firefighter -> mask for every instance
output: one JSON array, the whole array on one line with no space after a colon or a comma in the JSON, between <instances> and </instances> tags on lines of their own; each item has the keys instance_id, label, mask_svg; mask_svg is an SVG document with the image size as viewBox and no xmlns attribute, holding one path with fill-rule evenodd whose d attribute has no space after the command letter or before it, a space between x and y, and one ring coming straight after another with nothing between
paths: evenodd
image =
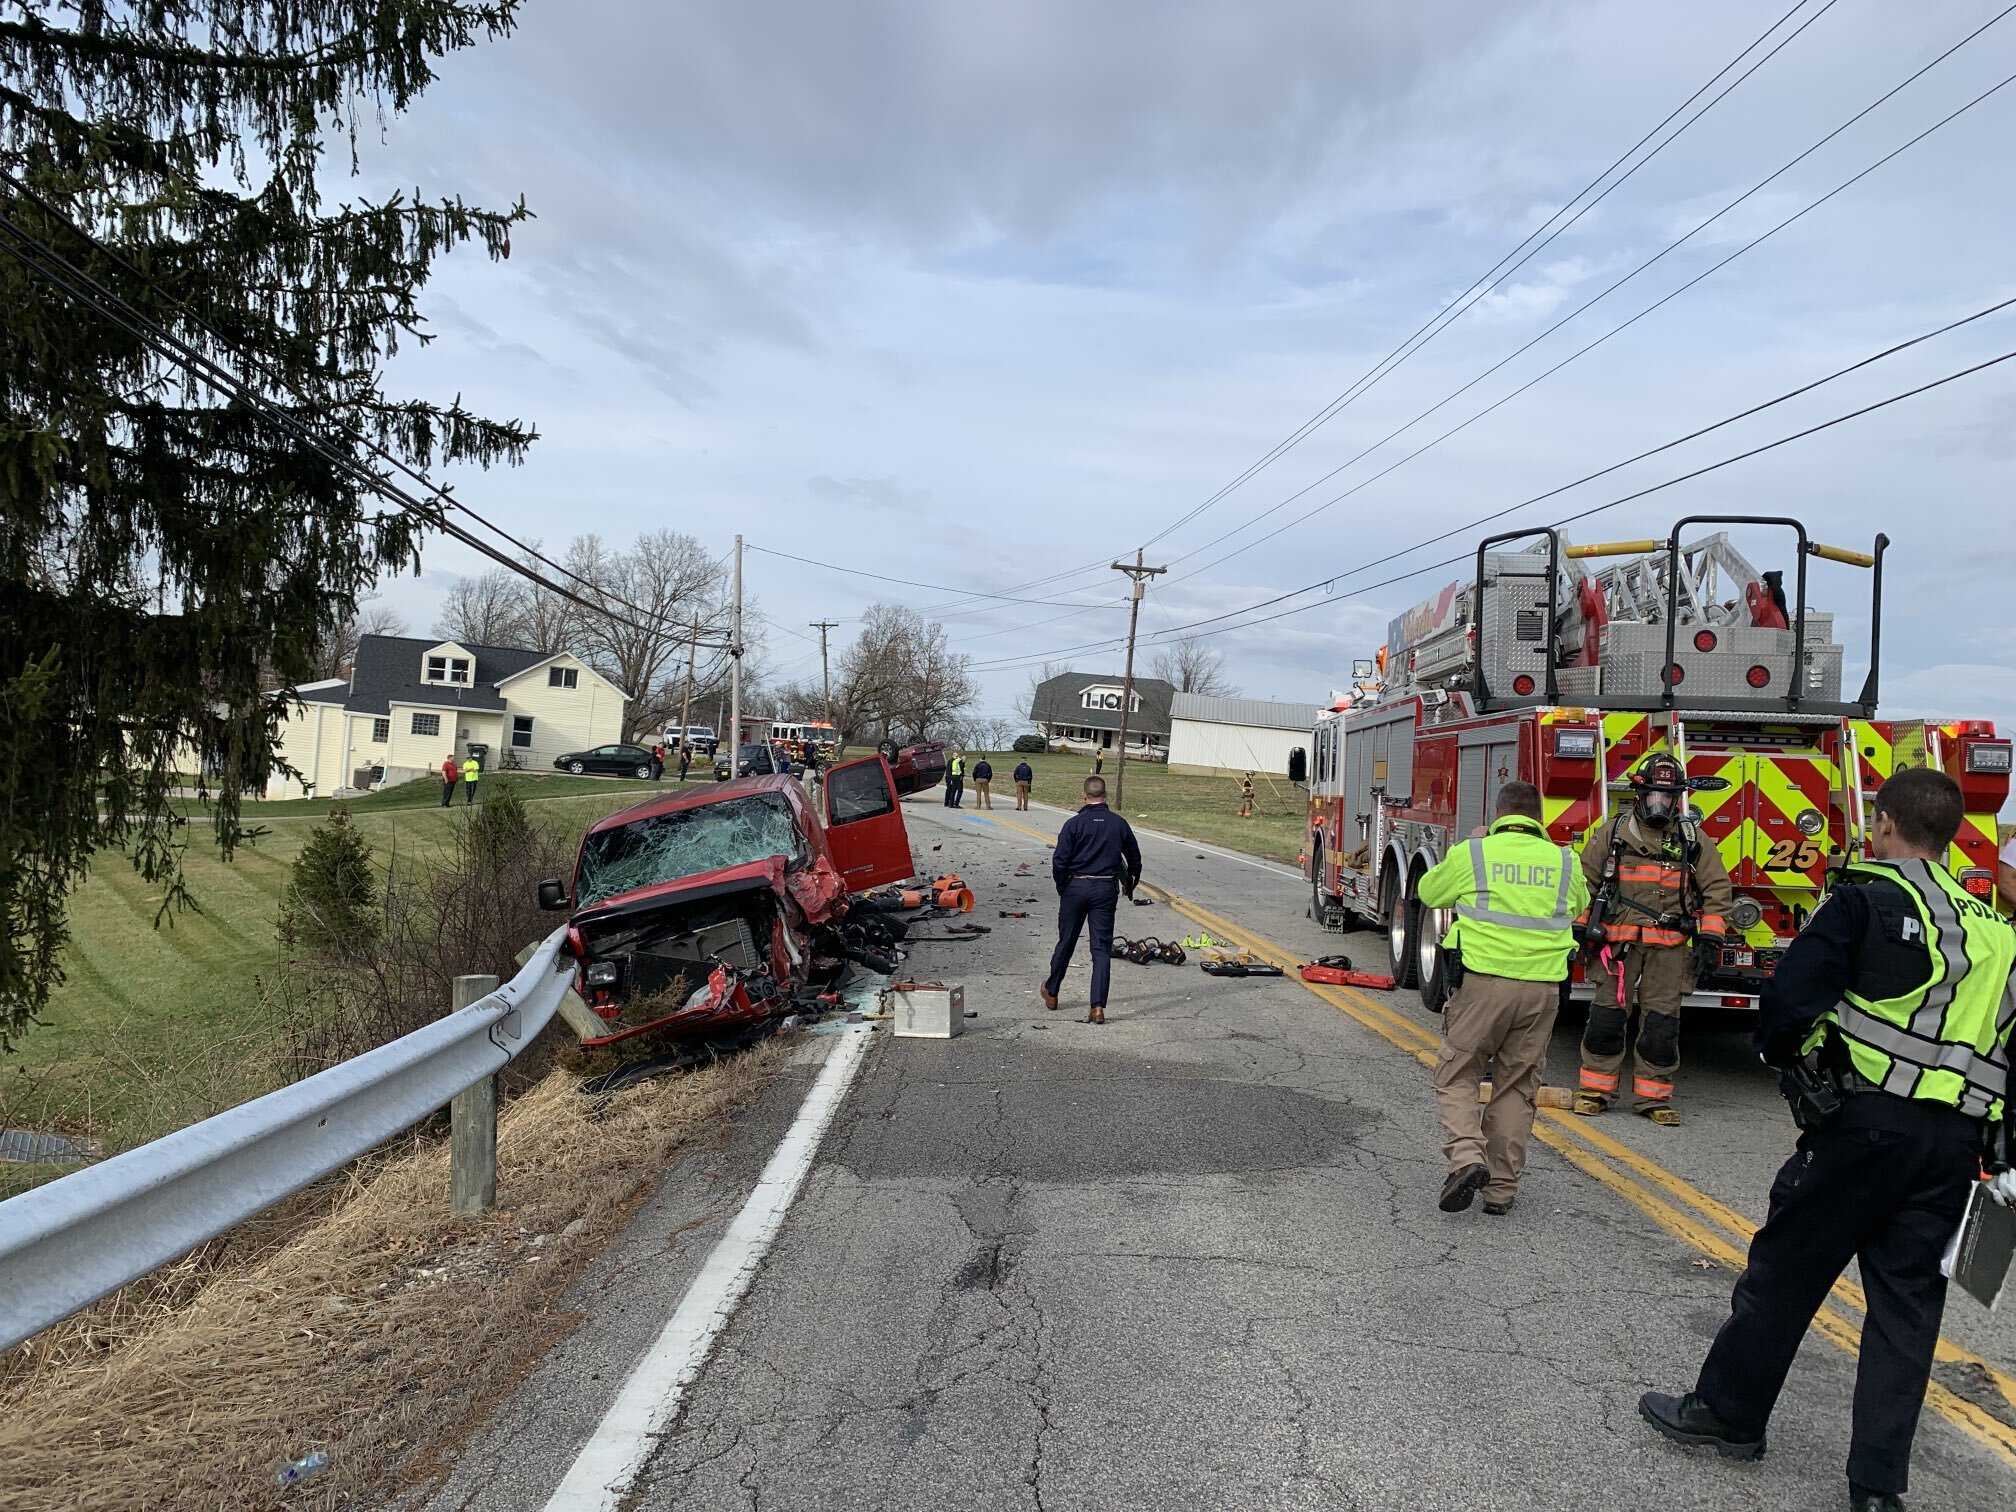
<instances>
[{"instance_id":1,"label":"firefighter","mask_svg":"<svg viewBox=\"0 0 2016 1512\"><path fill-rule=\"evenodd\" d=\"M1682 1001L1693 983L1695 938L1720 946L1734 892L1716 847L1705 843L1686 807L1687 781L1679 760L1663 751L1645 760L1631 778L1635 802L1590 833L1580 863L1592 893L1591 911L1582 918L1591 965L1592 998L1581 1048L1581 1070L1574 1111L1581 1116L1601 1115L1619 1095L1631 1018L1639 1015L1631 1091L1635 1111L1664 1126L1681 1122L1673 1101Z\"/></svg>"},{"instance_id":2,"label":"firefighter","mask_svg":"<svg viewBox=\"0 0 2016 1512\"><path fill-rule=\"evenodd\" d=\"M1461 984L1445 1006L1441 1044L1433 1081L1447 1170L1438 1205L1443 1212L1465 1211L1481 1190L1487 1216L1510 1213L1526 1156L1546 1054L1574 947L1572 920L1588 901L1588 890L1571 850L1551 843L1543 827L1541 794L1532 784L1513 780L1500 788L1490 831L1451 851L1417 883L1419 900L1429 908L1453 907L1456 919L1442 945L1462 958ZM1492 1100L1480 1108L1479 1086L1487 1065L1491 1067Z\"/></svg>"},{"instance_id":3,"label":"firefighter","mask_svg":"<svg viewBox=\"0 0 2016 1512\"><path fill-rule=\"evenodd\" d=\"M1244 774L1240 787L1240 803L1237 817L1249 818L1253 815L1254 795L1253 773L1249 771Z\"/></svg>"},{"instance_id":4,"label":"firefighter","mask_svg":"<svg viewBox=\"0 0 2016 1512\"><path fill-rule=\"evenodd\" d=\"M1778 1068L1801 1138L1771 1189L1769 1211L1692 1392L1642 1396L1640 1414L1669 1439L1747 1461L1764 1453L1767 1423L1816 1309L1850 1260L1859 1260L1868 1313L1860 1342L1847 1471L1852 1512L1902 1512L1912 1443L1939 1337L1946 1286L1940 1258L1975 1188L1984 1155L1997 1172L1987 1194L2006 1205L2016 1193L2004 1106L2011 1026L2009 983L2016 936L1987 902L1969 896L1943 865L1965 810L1954 780L1933 768L1911 768L1889 778L1876 797L1869 861L1850 865L1764 985L1754 1043L1764 1061Z\"/></svg>"}]
</instances>

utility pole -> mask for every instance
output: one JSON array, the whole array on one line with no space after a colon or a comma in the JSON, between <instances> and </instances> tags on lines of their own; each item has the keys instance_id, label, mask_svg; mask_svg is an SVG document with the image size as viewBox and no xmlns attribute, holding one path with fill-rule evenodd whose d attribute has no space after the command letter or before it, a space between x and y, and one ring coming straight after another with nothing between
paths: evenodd
<instances>
[{"instance_id":1,"label":"utility pole","mask_svg":"<svg viewBox=\"0 0 2016 1512\"><path fill-rule=\"evenodd\" d=\"M1148 567L1143 564L1143 551L1138 548L1134 564L1112 563L1112 569L1127 575L1132 583L1129 626L1123 683L1123 694L1120 714L1119 755L1113 806L1115 812L1124 813L1124 778L1127 755L1126 747L1133 688L1133 670L1138 614L1147 579L1167 572L1167 567Z\"/></svg>"},{"instance_id":2,"label":"utility pole","mask_svg":"<svg viewBox=\"0 0 2016 1512\"><path fill-rule=\"evenodd\" d=\"M730 729L728 733L730 773L731 778L738 775L738 757L741 730L740 725L742 704L741 661L744 649L743 640L743 537L737 533L734 546L733 591L729 652L731 659Z\"/></svg>"},{"instance_id":3,"label":"utility pole","mask_svg":"<svg viewBox=\"0 0 2016 1512\"><path fill-rule=\"evenodd\" d=\"M689 648L686 684L683 697L680 723L679 742L682 748L689 744L688 733L690 718L690 705L694 689L695 671L695 659L699 634L699 618L697 614L693 617Z\"/></svg>"},{"instance_id":4,"label":"utility pole","mask_svg":"<svg viewBox=\"0 0 2016 1512\"><path fill-rule=\"evenodd\" d=\"M820 637L822 668L822 680L824 688L824 720L830 726L833 722L827 633L833 628L837 628L838 622L823 621L813 622L809 626L819 631Z\"/></svg>"}]
</instances>

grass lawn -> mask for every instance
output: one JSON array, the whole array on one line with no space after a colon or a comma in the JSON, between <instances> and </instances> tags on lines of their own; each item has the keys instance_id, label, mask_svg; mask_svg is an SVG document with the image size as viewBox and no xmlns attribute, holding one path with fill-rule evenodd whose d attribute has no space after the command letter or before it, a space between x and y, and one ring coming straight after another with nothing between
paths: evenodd
<instances>
[{"instance_id":1,"label":"grass lawn","mask_svg":"<svg viewBox=\"0 0 2016 1512\"><path fill-rule=\"evenodd\" d=\"M201 913L173 913L154 927L161 890L142 881L121 854L102 853L69 905L71 943L63 959L67 979L15 1053L0 1059L0 1126L57 1129L117 1151L269 1090L275 1083L254 979L276 962L275 921L292 862L331 800L246 804L246 818L269 831L228 863L219 858L200 822L192 823L185 870ZM403 860L424 855L447 835L453 817L439 807L439 786L430 779L346 803L381 867L394 851ZM611 779L499 775L483 783L518 782L537 821L579 826L662 788ZM0 1194L53 1173L46 1168L0 1166Z\"/></svg>"},{"instance_id":2,"label":"grass lawn","mask_svg":"<svg viewBox=\"0 0 2016 1512\"><path fill-rule=\"evenodd\" d=\"M1175 774L1161 763L1129 762L1127 768L1124 814L1137 825L1292 864L1302 850L1307 814L1306 795L1283 778L1256 772L1254 816L1239 819L1239 781L1236 776ZM1025 758L1036 772L1031 798L1059 807L1074 808L1080 800L1079 785L1092 768L1089 755L1048 753L1025 756L990 752L996 805L1013 807L1013 766ZM1117 764L1109 756L1103 772L1112 798ZM969 772L979 752L966 752ZM972 795L969 776L967 802L971 807Z\"/></svg>"}]
</instances>

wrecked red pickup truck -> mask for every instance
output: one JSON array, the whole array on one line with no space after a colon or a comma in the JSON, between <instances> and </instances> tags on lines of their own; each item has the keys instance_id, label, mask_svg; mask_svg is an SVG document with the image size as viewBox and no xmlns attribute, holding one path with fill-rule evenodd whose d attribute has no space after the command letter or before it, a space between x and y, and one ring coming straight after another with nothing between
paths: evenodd
<instances>
[{"instance_id":1,"label":"wrecked red pickup truck","mask_svg":"<svg viewBox=\"0 0 2016 1512\"><path fill-rule=\"evenodd\" d=\"M772 774L683 789L596 821L583 837L570 888L557 878L537 885L542 908L571 909L566 946L577 961L577 990L610 1031L585 1043L598 1046L650 1032L699 1033L787 1013L794 997L834 979L849 959L875 961L874 942L847 920L850 894L908 878L915 873L894 779L880 754L835 766L825 774L818 808L796 779Z\"/></svg>"},{"instance_id":2,"label":"wrecked red pickup truck","mask_svg":"<svg viewBox=\"0 0 2016 1512\"><path fill-rule=\"evenodd\" d=\"M878 749L889 764L898 794L909 795L926 790L943 782L947 769L946 745L941 741L927 741L899 748L893 741L885 741Z\"/></svg>"}]
</instances>

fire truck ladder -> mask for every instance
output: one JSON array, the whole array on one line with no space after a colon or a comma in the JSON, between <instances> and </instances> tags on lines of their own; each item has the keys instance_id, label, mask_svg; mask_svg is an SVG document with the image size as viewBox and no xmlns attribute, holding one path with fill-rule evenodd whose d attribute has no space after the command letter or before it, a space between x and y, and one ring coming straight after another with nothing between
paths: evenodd
<instances>
[{"instance_id":1,"label":"fire truck ladder","mask_svg":"<svg viewBox=\"0 0 2016 1512\"><path fill-rule=\"evenodd\" d=\"M1761 575L1731 544L1726 532L1718 532L1681 546L1678 619L1683 623L1731 624L1741 622L1748 613L1743 590ZM1628 549L1642 551L1591 575L1604 596L1610 619L1652 623L1664 622L1669 595L1669 555L1664 542L1642 541L1569 551L1569 556L1609 554Z\"/></svg>"}]
</instances>

